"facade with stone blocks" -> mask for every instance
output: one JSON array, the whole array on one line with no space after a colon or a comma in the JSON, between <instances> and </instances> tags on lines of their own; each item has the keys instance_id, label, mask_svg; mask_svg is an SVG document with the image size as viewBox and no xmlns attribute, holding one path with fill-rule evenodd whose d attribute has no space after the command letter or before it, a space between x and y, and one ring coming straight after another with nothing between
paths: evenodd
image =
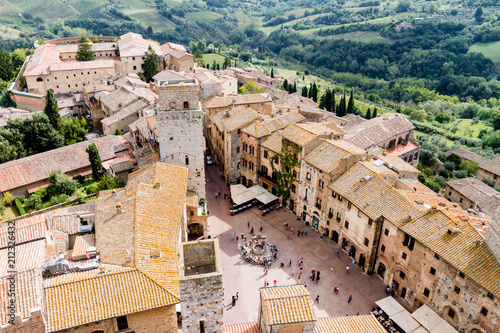
<instances>
[{"instance_id":1,"label":"facade with stone blocks","mask_svg":"<svg viewBox=\"0 0 500 333\"><path fill-rule=\"evenodd\" d=\"M159 137L160 155L160 159L164 162L185 167L189 170L188 190L195 192L199 198L206 198L205 189L205 182L203 130L203 113L201 107L199 92L199 86L196 79L185 79L187 80L159 81L156 82L155 89L159 96L159 110L157 110L157 117Z\"/></svg>"},{"instance_id":2,"label":"facade with stone blocks","mask_svg":"<svg viewBox=\"0 0 500 333\"><path fill-rule=\"evenodd\" d=\"M189 333L202 332L219 332L223 330L223 305L222 270L218 241L217 239L211 239L194 242L183 243L180 250L180 257L182 260L180 272L180 294L182 314L182 320L183 332Z\"/></svg>"}]
</instances>

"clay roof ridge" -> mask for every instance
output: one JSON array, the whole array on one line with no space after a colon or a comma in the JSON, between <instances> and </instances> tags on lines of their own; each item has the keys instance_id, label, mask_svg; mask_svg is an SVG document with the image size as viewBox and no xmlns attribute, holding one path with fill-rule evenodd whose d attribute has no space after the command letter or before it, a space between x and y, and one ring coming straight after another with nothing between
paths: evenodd
<instances>
[{"instance_id":1,"label":"clay roof ridge","mask_svg":"<svg viewBox=\"0 0 500 333\"><path fill-rule=\"evenodd\" d=\"M93 276L87 277L82 277L81 279L71 280L68 279L60 282L55 282L43 287L46 289L71 284L78 283L84 280L92 280L97 279L103 276L109 276L121 274L128 273L132 271L138 270L137 268L127 267L116 265L105 264L99 267L109 267L120 268L120 270L113 271L100 273ZM70 273L66 273L65 276L77 275L85 272L72 272Z\"/></svg>"}]
</instances>

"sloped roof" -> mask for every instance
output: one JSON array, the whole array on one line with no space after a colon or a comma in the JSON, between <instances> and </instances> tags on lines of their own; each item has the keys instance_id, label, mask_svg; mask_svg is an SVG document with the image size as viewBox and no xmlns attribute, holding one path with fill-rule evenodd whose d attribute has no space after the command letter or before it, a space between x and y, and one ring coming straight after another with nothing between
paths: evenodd
<instances>
[{"instance_id":1,"label":"sloped roof","mask_svg":"<svg viewBox=\"0 0 500 333\"><path fill-rule=\"evenodd\" d=\"M139 34L130 32L119 37L118 44L121 57L138 56L144 56L147 51L150 45L158 56L163 54L159 45L155 42L150 41L145 39Z\"/></svg>"},{"instance_id":2,"label":"sloped roof","mask_svg":"<svg viewBox=\"0 0 500 333\"><path fill-rule=\"evenodd\" d=\"M164 54L167 50L175 50L186 51L185 47L182 45L169 42L165 44L160 46L161 49Z\"/></svg>"},{"instance_id":3,"label":"sloped roof","mask_svg":"<svg viewBox=\"0 0 500 333\"><path fill-rule=\"evenodd\" d=\"M444 210L431 210L422 216L400 226L402 230L422 243L452 265L496 296L500 297L500 283L498 278L500 275L500 264L496 259L484 240L474 228L470 225L468 221L449 217ZM448 233L449 227L453 230L458 230L458 233L454 235Z\"/></svg>"},{"instance_id":4,"label":"sloped roof","mask_svg":"<svg viewBox=\"0 0 500 333\"><path fill-rule=\"evenodd\" d=\"M49 175L52 170L60 169L65 173L91 166L85 149L92 143L95 143L101 156L102 161L106 161L115 157L115 146L122 145L124 139L120 136L107 136L85 141L33 155L20 159L0 164L0 191L3 192L43 180L48 179Z\"/></svg>"},{"instance_id":5,"label":"sloped roof","mask_svg":"<svg viewBox=\"0 0 500 333\"><path fill-rule=\"evenodd\" d=\"M201 84L206 85L219 84L219 85L223 83L214 75L210 72L208 71L204 71L202 72L194 73L193 76L197 78L200 82Z\"/></svg>"},{"instance_id":6,"label":"sloped roof","mask_svg":"<svg viewBox=\"0 0 500 333\"><path fill-rule=\"evenodd\" d=\"M261 146L270 150L277 153L280 153L282 148L282 139L283 139L279 132L274 132L274 133L262 142L260 144Z\"/></svg>"},{"instance_id":7,"label":"sloped roof","mask_svg":"<svg viewBox=\"0 0 500 333\"><path fill-rule=\"evenodd\" d=\"M94 60L92 61L67 61L56 63L50 63L49 68L49 72L58 71L81 70L95 69L106 68L114 68L115 66L114 60Z\"/></svg>"},{"instance_id":8,"label":"sloped roof","mask_svg":"<svg viewBox=\"0 0 500 333\"><path fill-rule=\"evenodd\" d=\"M130 116L135 114L139 111L145 108L151 104L149 102L141 98L133 102L111 116L106 118L101 121L102 125L107 126L107 127Z\"/></svg>"},{"instance_id":9,"label":"sloped roof","mask_svg":"<svg viewBox=\"0 0 500 333\"><path fill-rule=\"evenodd\" d=\"M268 320L268 325L285 324L314 321L316 320L309 291L302 285L294 285L292 286L286 286L263 288L260 291L264 315L266 315Z\"/></svg>"},{"instance_id":10,"label":"sloped roof","mask_svg":"<svg viewBox=\"0 0 500 333\"><path fill-rule=\"evenodd\" d=\"M187 189L187 169L181 167L159 163L155 163L129 175L128 184L125 190L116 192L116 195L109 194L100 196L96 203L96 244L101 256L101 262L137 268L175 296L179 298L178 271L178 240ZM151 257L151 253L160 253L160 257L156 258ZM120 204L121 212L117 212L116 204ZM153 186L157 183L161 184L158 189Z\"/></svg>"},{"instance_id":11,"label":"sloped roof","mask_svg":"<svg viewBox=\"0 0 500 333\"><path fill-rule=\"evenodd\" d=\"M385 329L373 315L362 315L360 316L329 317L325 318L318 318L315 326L314 333L383 333L387 333Z\"/></svg>"},{"instance_id":12,"label":"sloped roof","mask_svg":"<svg viewBox=\"0 0 500 333\"><path fill-rule=\"evenodd\" d=\"M47 228L45 224L45 214L39 214L24 219L18 220L14 222L15 227L15 231L14 235L16 244L21 244L41 239L45 239L46 233ZM8 247L9 225L5 224L0 229L0 249Z\"/></svg>"},{"instance_id":13,"label":"sloped roof","mask_svg":"<svg viewBox=\"0 0 500 333\"><path fill-rule=\"evenodd\" d=\"M500 175L500 157L498 157L491 160L484 161L480 163L479 164L479 168L483 169L492 173L496 175Z\"/></svg>"},{"instance_id":14,"label":"sloped roof","mask_svg":"<svg viewBox=\"0 0 500 333\"><path fill-rule=\"evenodd\" d=\"M247 323L243 323L230 325L226 325L225 324L223 333L259 333L258 325L257 322L251 322Z\"/></svg>"},{"instance_id":15,"label":"sloped roof","mask_svg":"<svg viewBox=\"0 0 500 333\"><path fill-rule=\"evenodd\" d=\"M241 130L243 132L252 136L259 138L269 135L278 130L280 130L292 124L304 121L306 119L302 115L297 112L288 112L283 115L264 121L258 120Z\"/></svg>"},{"instance_id":16,"label":"sloped roof","mask_svg":"<svg viewBox=\"0 0 500 333\"><path fill-rule=\"evenodd\" d=\"M311 151L303 160L323 171L329 173L336 169L340 164L344 163L346 159L351 158L355 155L367 155L366 151L343 140L324 140L321 144Z\"/></svg>"},{"instance_id":17,"label":"sloped roof","mask_svg":"<svg viewBox=\"0 0 500 333\"><path fill-rule=\"evenodd\" d=\"M469 177L470 178L459 179L448 181L447 185L458 192L465 197L476 204L483 210L490 213L492 216L500 203L500 192L489 186L480 180L475 178Z\"/></svg>"},{"instance_id":18,"label":"sloped roof","mask_svg":"<svg viewBox=\"0 0 500 333\"><path fill-rule=\"evenodd\" d=\"M411 122L407 120L405 116L400 114L387 113L385 114L353 126L349 128L345 134L344 139L364 149L366 149L401 133L406 132L415 128Z\"/></svg>"},{"instance_id":19,"label":"sloped roof","mask_svg":"<svg viewBox=\"0 0 500 333\"><path fill-rule=\"evenodd\" d=\"M166 69L156 74L153 78L156 81L161 81L180 80L192 80L186 76L179 73L171 70Z\"/></svg>"},{"instance_id":20,"label":"sloped roof","mask_svg":"<svg viewBox=\"0 0 500 333\"><path fill-rule=\"evenodd\" d=\"M336 132L335 130L329 127L322 123L306 123L300 124L294 123L286 128L281 132L281 136L286 139L290 141L295 143L300 146L304 146L319 136L324 137Z\"/></svg>"},{"instance_id":21,"label":"sloped roof","mask_svg":"<svg viewBox=\"0 0 500 333\"><path fill-rule=\"evenodd\" d=\"M235 105L249 104L260 103L268 103L272 102L272 100L269 95L270 94L264 93L257 93L259 94L254 94L231 96L222 97L220 96L215 96L210 98L204 102L205 108L214 108L227 107Z\"/></svg>"},{"instance_id":22,"label":"sloped roof","mask_svg":"<svg viewBox=\"0 0 500 333\"><path fill-rule=\"evenodd\" d=\"M247 125L249 123L261 118L261 117L257 112L250 108L245 109L232 115L228 118L222 118L221 122L223 126L226 131L230 132Z\"/></svg>"},{"instance_id":23,"label":"sloped roof","mask_svg":"<svg viewBox=\"0 0 500 333\"><path fill-rule=\"evenodd\" d=\"M463 148L457 148L459 149L447 151L445 154L447 156L453 153L463 158L464 159L472 161L477 163L488 162L489 162L489 159Z\"/></svg>"},{"instance_id":24,"label":"sloped roof","mask_svg":"<svg viewBox=\"0 0 500 333\"><path fill-rule=\"evenodd\" d=\"M47 331L58 331L85 324L134 313L166 306L178 303L180 300L147 276L137 269L107 265L102 265L100 269L89 270L85 272L71 273L44 279L44 288L47 317Z\"/></svg>"}]
</instances>

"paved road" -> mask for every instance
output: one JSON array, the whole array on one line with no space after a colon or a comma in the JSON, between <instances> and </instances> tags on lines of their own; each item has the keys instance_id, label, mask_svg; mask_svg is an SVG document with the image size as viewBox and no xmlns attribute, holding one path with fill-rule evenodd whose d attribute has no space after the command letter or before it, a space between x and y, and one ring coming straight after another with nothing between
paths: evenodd
<instances>
[{"instance_id":1,"label":"paved road","mask_svg":"<svg viewBox=\"0 0 500 333\"><path fill-rule=\"evenodd\" d=\"M263 285L266 278L272 286L275 279L278 285L290 285L298 283L298 272L297 259L304 258L304 268L300 282L305 282L313 300L320 295L320 304L314 303L314 307L317 317L338 316L361 314L368 314L375 301L386 297L382 280L376 276L368 276L352 264L351 259L341 252L340 258L336 259L336 253L340 246L326 238L321 240L319 233L308 227L308 236L298 237L296 232L288 240L283 225L284 220L296 230L305 230L305 225L290 212L283 209L272 212L263 217L257 207L233 216L229 214L230 199L224 200L224 193L228 193L228 188L221 178L220 174L215 166L209 166L206 170L208 181L206 186L209 215L209 235L219 238L223 273L223 283L225 290L225 304L230 305L231 296L239 292L239 300L234 308L228 306L224 312L224 325L254 321L258 320L259 290ZM236 241L232 239L231 234L239 235L243 231L248 238L250 230L246 227L249 221L258 234L259 224L263 224L263 235L268 236L268 241L278 247L278 258L273 265L265 277L261 266L253 266L241 260L238 253ZM309 277L312 269L321 271L319 283L311 281ZM335 285L340 287L340 294L334 294L333 289ZM215 192L222 193L222 199L215 199ZM353 296L352 303L347 303L349 294ZM284 269L279 268L280 261L285 263ZM346 265L350 266L349 274L346 274ZM292 266L287 265L291 258ZM291 275L293 268L296 275Z\"/></svg>"}]
</instances>

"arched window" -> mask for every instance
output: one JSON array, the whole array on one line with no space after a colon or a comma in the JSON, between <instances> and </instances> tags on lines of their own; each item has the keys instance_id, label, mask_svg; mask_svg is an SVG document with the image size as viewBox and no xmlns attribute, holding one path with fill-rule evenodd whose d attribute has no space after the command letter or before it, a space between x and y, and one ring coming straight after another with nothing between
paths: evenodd
<instances>
[{"instance_id":1,"label":"arched window","mask_svg":"<svg viewBox=\"0 0 500 333\"><path fill-rule=\"evenodd\" d=\"M39 77L35 80L38 82L43 82L43 78Z\"/></svg>"}]
</instances>

